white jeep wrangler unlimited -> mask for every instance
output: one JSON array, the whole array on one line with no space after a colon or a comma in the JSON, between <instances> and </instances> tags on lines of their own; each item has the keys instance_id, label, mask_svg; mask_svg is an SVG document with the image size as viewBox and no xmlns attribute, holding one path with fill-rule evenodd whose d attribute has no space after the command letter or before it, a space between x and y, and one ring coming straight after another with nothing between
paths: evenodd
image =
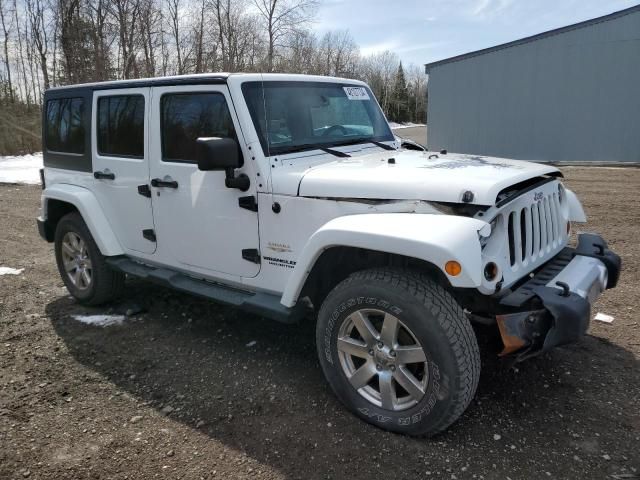
<instances>
[{"instance_id":1,"label":"white jeep wrangler unlimited","mask_svg":"<svg viewBox=\"0 0 640 480\"><path fill-rule=\"evenodd\" d=\"M42 237L55 244L56 263L69 292L80 302L97 306L122 292L126 275L140 277L284 322L296 322L311 309L317 310L317 350L326 378L340 400L359 417L384 429L415 435L433 435L447 428L461 415L474 395L480 374L480 356L472 322L483 322L498 330L505 346L502 353L519 360L561 344L576 341L588 328L591 304L604 289L616 286L621 261L598 235L581 234L575 247L567 246L572 222L585 222L585 214L575 195L561 184L562 174L553 166L478 156L428 152L395 138L370 89L363 83L346 79L272 74L210 74L88 84L47 90L43 117L44 155L42 210L37 224Z\"/></svg>"}]
</instances>

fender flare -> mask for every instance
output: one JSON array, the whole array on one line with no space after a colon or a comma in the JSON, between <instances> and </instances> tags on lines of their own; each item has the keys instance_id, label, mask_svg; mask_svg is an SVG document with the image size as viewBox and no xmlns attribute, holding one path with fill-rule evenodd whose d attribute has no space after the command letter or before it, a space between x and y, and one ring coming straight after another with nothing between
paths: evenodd
<instances>
[{"instance_id":1,"label":"fender flare","mask_svg":"<svg viewBox=\"0 0 640 480\"><path fill-rule=\"evenodd\" d=\"M56 184L43 190L42 199L43 217L46 222L48 215L48 200L57 200L69 203L74 206L78 210L89 229L102 255L107 256L123 255L124 251L117 238L95 195L89 190L85 188L73 185L65 184Z\"/></svg>"},{"instance_id":2,"label":"fender flare","mask_svg":"<svg viewBox=\"0 0 640 480\"><path fill-rule=\"evenodd\" d=\"M573 222L582 223L587 223L587 218L582 205L576 194L572 191L565 188L565 192L569 209L569 220Z\"/></svg>"},{"instance_id":3,"label":"fender flare","mask_svg":"<svg viewBox=\"0 0 640 480\"><path fill-rule=\"evenodd\" d=\"M397 213L382 213L380 214L362 214L339 217L326 223L311 236L301 252L294 269L286 284L281 300L282 304L288 307L295 305L308 276L317 260L325 250L340 246L361 248L406 256L424 260L429 262L441 269L454 287L477 288L481 283L482 268L481 249L479 238L480 230L483 236L489 235L491 226L483 221L466 217L431 214ZM455 277L444 273L444 264L450 260L458 261L462 267L462 273Z\"/></svg>"}]
</instances>

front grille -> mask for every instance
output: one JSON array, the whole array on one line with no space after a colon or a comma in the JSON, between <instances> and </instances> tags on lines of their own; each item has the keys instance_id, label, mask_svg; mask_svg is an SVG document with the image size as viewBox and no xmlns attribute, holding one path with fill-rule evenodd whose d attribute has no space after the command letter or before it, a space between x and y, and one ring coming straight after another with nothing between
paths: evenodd
<instances>
[{"instance_id":1,"label":"front grille","mask_svg":"<svg viewBox=\"0 0 640 480\"><path fill-rule=\"evenodd\" d=\"M507 226L510 265L514 268L521 265L526 265L530 262L534 262L557 248L565 235L564 223L561 218L560 199L557 190L552 193L545 194L542 199L530 205L516 208L508 212L503 213L503 220Z\"/></svg>"}]
</instances>

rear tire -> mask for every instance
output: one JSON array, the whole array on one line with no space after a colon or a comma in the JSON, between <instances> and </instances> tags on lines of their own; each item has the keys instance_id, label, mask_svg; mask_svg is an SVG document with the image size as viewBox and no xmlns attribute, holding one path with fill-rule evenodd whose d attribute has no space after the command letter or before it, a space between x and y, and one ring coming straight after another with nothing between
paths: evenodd
<instances>
[{"instance_id":1,"label":"rear tire","mask_svg":"<svg viewBox=\"0 0 640 480\"><path fill-rule=\"evenodd\" d=\"M98 305L109 301L121 294L124 287L125 275L110 268L98 248L89 230L79 213L69 213L58 222L55 233L54 248L58 270L70 294L83 304L92 305Z\"/></svg>"},{"instance_id":2,"label":"rear tire","mask_svg":"<svg viewBox=\"0 0 640 480\"><path fill-rule=\"evenodd\" d=\"M354 273L332 290L321 306L316 331L318 352L324 373L335 394L351 411L366 421L386 430L412 435L434 435L446 429L464 412L475 394L480 374L480 356L475 334L462 309L448 292L425 275L409 270L388 268L368 270Z\"/></svg>"}]
</instances>

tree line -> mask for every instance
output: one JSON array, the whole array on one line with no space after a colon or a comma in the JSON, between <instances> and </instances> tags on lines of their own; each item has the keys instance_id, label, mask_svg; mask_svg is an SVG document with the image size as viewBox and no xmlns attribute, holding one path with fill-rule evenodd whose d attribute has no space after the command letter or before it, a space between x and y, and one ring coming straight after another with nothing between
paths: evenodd
<instances>
[{"instance_id":1,"label":"tree line","mask_svg":"<svg viewBox=\"0 0 640 480\"><path fill-rule=\"evenodd\" d=\"M397 122L424 122L426 113L426 79L421 68L414 65L404 68L397 55L390 51L364 56L348 30L330 30L320 36L312 31L320 0L0 0L0 155L13 149L6 142L34 143L33 137L13 131L3 143L3 132L10 132L15 112L38 114L44 90L53 86L99 81L221 71L232 72L280 72L338 76L364 80L371 86L389 120ZM28 145L14 145L13 150L32 150Z\"/></svg>"}]
</instances>

